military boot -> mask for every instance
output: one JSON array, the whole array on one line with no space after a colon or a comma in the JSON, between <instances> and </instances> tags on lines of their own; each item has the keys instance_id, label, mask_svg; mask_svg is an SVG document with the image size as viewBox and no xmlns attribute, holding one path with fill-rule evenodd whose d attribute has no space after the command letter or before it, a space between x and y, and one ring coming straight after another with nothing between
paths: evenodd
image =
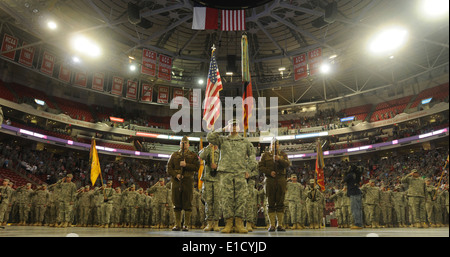
<instances>
[{"instance_id":1,"label":"military boot","mask_svg":"<svg viewBox=\"0 0 450 257\"><path fill-rule=\"evenodd\" d=\"M253 232L253 227L252 223L247 221L246 228L248 231L249 232Z\"/></svg>"},{"instance_id":2,"label":"military boot","mask_svg":"<svg viewBox=\"0 0 450 257\"><path fill-rule=\"evenodd\" d=\"M270 227L269 225L268 231L271 232L275 231L276 217L276 213L274 212L269 212L268 217L269 215L269 221Z\"/></svg>"},{"instance_id":3,"label":"military boot","mask_svg":"<svg viewBox=\"0 0 450 257\"><path fill-rule=\"evenodd\" d=\"M239 217L236 217L235 220L235 232L240 233L248 233L248 231L244 226L243 219Z\"/></svg>"},{"instance_id":4,"label":"military boot","mask_svg":"<svg viewBox=\"0 0 450 257\"><path fill-rule=\"evenodd\" d=\"M214 221L208 220L207 223L207 225L203 230L207 232L208 231L214 231L213 224Z\"/></svg>"},{"instance_id":5,"label":"military boot","mask_svg":"<svg viewBox=\"0 0 450 257\"><path fill-rule=\"evenodd\" d=\"M221 231L220 230L218 223L219 225L219 221L215 220L217 221L213 221L213 230L217 232Z\"/></svg>"},{"instance_id":6,"label":"military boot","mask_svg":"<svg viewBox=\"0 0 450 257\"><path fill-rule=\"evenodd\" d=\"M228 218L225 222L225 227L219 232L224 233L231 233L231 232L233 228L233 218Z\"/></svg>"},{"instance_id":7,"label":"military boot","mask_svg":"<svg viewBox=\"0 0 450 257\"><path fill-rule=\"evenodd\" d=\"M174 211L175 217L175 225L172 229L172 231L180 231L181 229L181 211Z\"/></svg>"}]
</instances>

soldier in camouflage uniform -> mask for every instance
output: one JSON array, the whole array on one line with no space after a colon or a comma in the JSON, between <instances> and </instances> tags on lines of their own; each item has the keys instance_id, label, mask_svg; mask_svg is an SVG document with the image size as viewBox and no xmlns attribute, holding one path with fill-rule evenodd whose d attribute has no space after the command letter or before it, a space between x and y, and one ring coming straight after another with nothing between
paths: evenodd
<instances>
[{"instance_id":1,"label":"soldier in camouflage uniform","mask_svg":"<svg viewBox=\"0 0 450 257\"><path fill-rule=\"evenodd\" d=\"M28 183L24 186L20 186L22 187L17 188L16 193L16 197L15 197L17 204L19 212L19 224L17 225L26 225L28 221L31 206L32 202L32 198L33 190L31 189L31 185L32 184Z\"/></svg>"},{"instance_id":2,"label":"soldier in camouflage uniform","mask_svg":"<svg viewBox=\"0 0 450 257\"><path fill-rule=\"evenodd\" d=\"M266 197L268 197L269 208L268 212L270 225L269 232L277 230L278 231L284 231L284 218L285 204L284 206L286 190L286 170L291 164L285 152L279 150L279 140L272 140L270 151L263 153L258 165L259 171L264 174L267 179L266 182ZM276 221L279 221L275 227ZM278 151L275 153L275 148Z\"/></svg>"},{"instance_id":3,"label":"soldier in camouflage uniform","mask_svg":"<svg viewBox=\"0 0 450 257\"><path fill-rule=\"evenodd\" d=\"M144 224L143 224L145 228L149 228L151 226L152 222L152 198L147 191L144 191L145 199L144 219Z\"/></svg>"},{"instance_id":4,"label":"soldier in camouflage uniform","mask_svg":"<svg viewBox=\"0 0 450 257\"><path fill-rule=\"evenodd\" d=\"M40 190L35 191L35 205L36 209L35 216L35 225L43 226L42 225L44 220L44 216L46 211L49 200L49 193L47 189L47 184L43 184L39 189Z\"/></svg>"},{"instance_id":5,"label":"soldier in camouflage uniform","mask_svg":"<svg viewBox=\"0 0 450 257\"><path fill-rule=\"evenodd\" d=\"M92 207L93 196L93 192L91 190L90 192L90 187L91 186L87 185L79 191L77 195L79 210L79 216L77 226L81 226L86 227L88 224L89 215Z\"/></svg>"},{"instance_id":6,"label":"soldier in camouflage uniform","mask_svg":"<svg viewBox=\"0 0 450 257\"><path fill-rule=\"evenodd\" d=\"M66 227L72 224L68 223L71 222L73 208L76 198L76 190L77 192L76 186L72 181L73 175L69 173L66 177L57 182L57 186L59 189L58 194L59 192L58 205L58 212L59 210L58 217L59 227Z\"/></svg>"},{"instance_id":7,"label":"soldier in camouflage uniform","mask_svg":"<svg viewBox=\"0 0 450 257\"><path fill-rule=\"evenodd\" d=\"M287 183L287 187L286 198L288 201L288 209L291 215L291 221L293 225L292 229L300 229L302 228L301 223L301 218L302 214L301 203L303 196L304 192L304 188L297 180L297 176L293 173L290 178L290 182Z\"/></svg>"},{"instance_id":8,"label":"soldier in camouflage uniform","mask_svg":"<svg viewBox=\"0 0 450 257\"><path fill-rule=\"evenodd\" d=\"M426 184L426 203L425 201L426 207L427 218L428 224L432 227L437 227L437 226L440 222L440 218L437 216L441 215L441 212L439 212L438 199L438 194L437 192L438 188L437 188L431 184L431 180L428 178L425 180Z\"/></svg>"},{"instance_id":9,"label":"soldier in camouflage uniform","mask_svg":"<svg viewBox=\"0 0 450 257\"><path fill-rule=\"evenodd\" d=\"M53 184L48 186L49 192L49 200L47 208L47 212L45 217L45 221L48 226L53 227L57 226L58 208L58 195L56 192L60 191L59 190L56 186L56 184Z\"/></svg>"},{"instance_id":10,"label":"soldier in camouflage uniform","mask_svg":"<svg viewBox=\"0 0 450 257\"><path fill-rule=\"evenodd\" d=\"M393 202L396 220L396 222L399 227L406 227L406 204L407 204L405 191L404 193L401 187L402 186L397 186L394 188L393 197Z\"/></svg>"},{"instance_id":11,"label":"soldier in camouflage uniform","mask_svg":"<svg viewBox=\"0 0 450 257\"><path fill-rule=\"evenodd\" d=\"M200 216L201 199L201 195L197 187L194 186L193 192L192 203L191 225L192 228L200 228L202 223Z\"/></svg>"},{"instance_id":12,"label":"soldier in camouflage uniform","mask_svg":"<svg viewBox=\"0 0 450 257\"><path fill-rule=\"evenodd\" d=\"M170 198L169 191L165 184L164 178L160 178L158 182L151 187L146 190L151 195L153 195L151 203L152 205L152 221L153 227L158 229L165 228L167 223L166 218L167 218L169 198Z\"/></svg>"},{"instance_id":13,"label":"soldier in camouflage uniform","mask_svg":"<svg viewBox=\"0 0 450 257\"><path fill-rule=\"evenodd\" d=\"M7 215L7 211L10 207L11 205L11 201L13 193L13 189L8 185L10 183L9 179L4 179L3 182L3 186L0 186L0 225L2 226L6 226L8 219L9 215Z\"/></svg>"},{"instance_id":14,"label":"soldier in camouflage uniform","mask_svg":"<svg viewBox=\"0 0 450 257\"><path fill-rule=\"evenodd\" d=\"M315 183L315 179L310 179L310 182L308 186L305 191L307 197L306 198L306 205L308 216L308 221L311 229L319 229L322 221L323 211L322 204L323 206L323 196L321 192L320 186Z\"/></svg>"},{"instance_id":15,"label":"soldier in camouflage uniform","mask_svg":"<svg viewBox=\"0 0 450 257\"><path fill-rule=\"evenodd\" d=\"M137 227L139 228L143 228L144 226L144 221L145 217L144 212L146 208L147 201L146 200L147 196L144 193L144 192L143 188L139 188L138 193L139 193L138 198L137 220Z\"/></svg>"},{"instance_id":16,"label":"soldier in camouflage uniform","mask_svg":"<svg viewBox=\"0 0 450 257\"><path fill-rule=\"evenodd\" d=\"M245 205L248 194L246 178L250 178L250 171L253 171L257 165L254 147L249 141L238 134L239 128L239 122L236 120L230 120L227 125L222 131L228 130L230 134L226 137L220 136L219 132L212 132L208 133L207 140L214 145L218 145L220 152L220 157L219 164L217 169L220 174L220 188L221 192L223 217L226 223L222 233L230 233L235 230L238 233L248 233L248 231L244 226L243 220L245 216ZM235 227L233 230L233 220L235 223Z\"/></svg>"},{"instance_id":17,"label":"soldier in camouflage uniform","mask_svg":"<svg viewBox=\"0 0 450 257\"><path fill-rule=\"evenodd\" d=\"M134 184L132 186L123 192L124 196L126 212L124 220L125 224L126 223L125 227L131 228L135 228L137 225L137 219L138 199L139 195Z\"/></svg>"},{"instance_id":18,"label":"soldier in camouflage uniform","mask_svg":"<svg viewBox=\"0 0 450 257\"><path fill-rule=\"evenodd\" d=\"M202 190L202 194L205 201L205 208L206 220L207 224L203 231L219 231L218 223L220 218L219 201L220 198L219 175L217 171L217 165L219 161L220 154L218 146L212 145L214 144L210 144L199 152L199 156L204 163L204 169L201 177L201 181L203 181ZM212 149L214 149L214 162L212 162Z\"/></svg>"},{"instance_id":19,"label":"soldier in camouflage uniform","mask_svg":"<svg viewBox=\"0 0 450 257\"><path fill-rule=\"evenodd\" d=\"M115 191L116 192L113 196L113 207L111 217L111 221L112 225L111 226L112 228L119 227L121 223L122 219L121 220L122 214L121 216L122 210L122 197L121 188L116 186Z\"/></svg>"},{"instance_id":20,"label":"soldier in camouflage uniform","mask_svg":"<svg viewBox=\"0 0 450 257\"><path fill-rule=\"evenodd\" d=\"M367 208L367 214L368 224L373 228L380 228L379 221L377 213L378 215L378 208L380 207L381 193L380 188L376 186L375 185L375 180L371 179L369 183L364 185L360 188L363 193L364 197L364 202Z\"/></svg>"},{"instance_id":21,"label":"soldier in camouflage uniform","mask_svg":"<svg viewBox=\"0 0 450 257\"><path fill-rule=\"evenodd\" d=\"M411 223L416 227L421 228L425 227L426 215L425 207L426 197L426 185L424 181L420 176L419 172L414 168L411 173L407 174L406 176L402 178L401 182L408 185L407 195L408 197L408 204L410 209L411 219Z\"/></svg>"},{"instance_id":22,"label":"soldier in camouflage uniform","mask_svg":"<svg viewBox=\"0 0 450 257\"><path fill-rule=\"evenodd\" d=\"M344 228L343 214L342 210L343 198L343 191L341 190L337 190L336 188L336 192L329 197L329 200L333 202L334 202L334 207L335 211L334 211L338 224L338 228Z\"/></svg>"},{"instance_id":23,"label":"soldier in camouflage uniform","mask_svg":"<svg viewBox=\"0 0 450 257\"><path fill-rule=\"evenodd\" d=\"M112 187L112 182L110 179L107 183L106 188L103 184L101 188L97 193L103 196L100 208L101 212L101 220L100 218L101 224L100 222L101 227L108 228L111 222L111 217L113 205L113 202L115 191Z\"/></svg>"},{"instance_id":24,"label":"soldier in camouflage uniform","mask_svg":"<svg viewBox=\"0 0 450 257\"><path fill-rule=\"evenodd\" d=\"M380 201L380 205L384 226L389 228L393 226L392 220L393 210L393 192L389 190L390 189L386 186L382 186L381 188L381 192L380 197L381 195Z\"/></svg>"}]
</instances>

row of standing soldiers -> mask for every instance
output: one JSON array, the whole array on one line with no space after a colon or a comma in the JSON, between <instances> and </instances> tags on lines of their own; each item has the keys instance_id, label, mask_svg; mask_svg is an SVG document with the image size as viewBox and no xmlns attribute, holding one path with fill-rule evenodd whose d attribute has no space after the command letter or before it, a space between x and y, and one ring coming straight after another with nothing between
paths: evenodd
<instances>
[{"instance_id":1,"label":"row of standing soldiers","mask_svg":"<svg viewBox=\"0 0 450 257\"><path fill-rule=\"evenodd\" d=\"M363 218L365 227L377 228L382 227L406 227L409 225L420 228L435 227L440 227L447 223L448 225L449 209L449 197L448 186L443 190L432 185L430 179L424 179L418 176L418 171L414 169L411 173L405 176L402 180L402 184L395 187L393 191L383 185L379 187L375 185L375 180L371 180L366 184L361 187L363 203ZM346 228L352 224L353 220L350 209L350 199L346 193L346 187L345 187L329 198L335 203L336 216L338 221L339 227Z\"/></svg>"}]
</instances>

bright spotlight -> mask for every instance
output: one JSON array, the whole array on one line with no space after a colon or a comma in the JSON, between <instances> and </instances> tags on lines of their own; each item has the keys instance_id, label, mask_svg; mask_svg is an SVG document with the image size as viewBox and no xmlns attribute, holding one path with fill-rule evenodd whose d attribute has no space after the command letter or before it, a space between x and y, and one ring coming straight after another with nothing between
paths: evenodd
<instances>
[{"instance_id":1,"label":"bright spotlight","mask_svg":"<svg viewBox=\"0 0 450 257\"><path fill-rule=\"evenodd\" d=\"M201 79L199 81L198 79L198 84L201 85L205 82Z\"/></svg>"},{"instance_id":2,"label":"bright spotlight","mask_svg":"<svg viewBox=\"0 0 450 257\"><path fill-rule=\"evenodd\" d=\"M430 18L435 18L448 14L449 10L449 1L447 0L422 0L420 6L419 10L425 15Z\"/></svg>"},{"instance_id":3,"label":"bright spotlight","mask_svg":"<svg viewBox=\"0 0 450 257\"><path fill-rule=\"evenodd\" d=\"M81 53L92 57L96 57L100 56L101 52L100 48L96 43L89 39L83 36L78 36L72 39L72 47L77 51Z\"/></svg>"},{"instance_id":4,"label":"bright spotlight","mask_svg":"<svg viewBox=\"0 0 450 257\"><path fill-rule=\"evenodd\" d=\"M56 22L52 21L48 21L47 23L47 27L52 30L56 30L58 26L57 26Z\"/></svg>"},{"instance_id":5,"label":"bright spotlight","mask_svg":"<svg viewBox=\"0 0 450 257\"><path fill-rule=\"evenodd\" d=\"M73 62L76 63L80 63L81 61L77 56L73 56L72 59Z\"/></svg>"},{"instance_id":6,"label":"bright spotlight","mask_svg":"<svg viewBox=\"0 0 450 257\"><path fill-rule=\"evenodd\" d=\"M325 63L321 65L320 70L322 73L326 74L330 73L331 69L331 68L330 64L326 63Z\"/></svg>"},{"instance_id":7,"label":"bright spotlight","mask_svg":"<svg viewBox=\"0 0 450 257\"><path fill-rule=\"evenodd\" d=\"M131 64L129 67L131 71L135 71L136 69L136 65L135 64Z\"/></svg>"},{"instance_id":8,"label":"bright spotlight","mask_svg":"<svg viewBox=\"0 0 450 257\"><path fill-rule=\"evenodd\" d=\"M371 42L369 46L370 51L377 54L384 53L389 53L399 48L405 44L407 40L408 36L408 32L406 29L399 27L390 27L392 28L385 29L378 33L373 37Z\"/></svg>"}]
</instances>

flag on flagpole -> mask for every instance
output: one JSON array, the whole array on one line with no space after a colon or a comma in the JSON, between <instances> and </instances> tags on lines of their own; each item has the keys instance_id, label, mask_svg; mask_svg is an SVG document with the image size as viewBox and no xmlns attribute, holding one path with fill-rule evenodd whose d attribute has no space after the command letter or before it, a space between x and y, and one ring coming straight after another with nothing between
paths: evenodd
<instances>
[{"instance_id":1,"label":"flag on flagpole","mask_svg":"<svg viewBox=\"0 0 450 257\"><path fill-rule=\"evenodd\" d=\"M242 55L241 53L242 59L242 70L243 92L243 117L244 131L246 132L248 129L248 122L251 116L252 116L253 102L252 86L250 73L249 66L248 41L247 36L243 34L241 41ZM246 133L243 134L246 135Z\"/></svg>"},{"instance_id":2,"label":"flag on flagpole","mask_svg":"<svg viewBox=\"0 0 450 257\"><path fill-rule=\"evenodd\" d=\"M204 168L204 163L202 159L200 162L200 165L198 173L198 189L201 190L202 188L203 181L201 179ZM202 150L203 148L203 140L204 139L200 138L200 145L199 149Z\"/></svg>"},{"instance_id":3,"label":"flag on flagpole","mask_svg":"<svg viewBox=\"0 0 450 257\"><path fill-rule=\"evenodd\" d=\"M96 147L95 139L93 137L91 144L90 154L91 174L91 178L92 186L94 186L99 175L101 176L101 171L99 159L98 154Z\"/></svg>"},{"instance_id":4,"label":"flag on flagpole","mask_svg":"<svg viewBox=\"0 0 450 257\"><path fill-rule=\"evenodd\" d=\"M211 29L214 30L218 29L218 22L219 16L218 18L219 13L218 9L208 7L195 3L194 7L193 8L193 18L192 29L197 30L207 30Z\"/></svg>"},{"instance_id":5,"label":"flag on flagpole","mask_svg":"<svg viewBox=\"0 0 450 257\"><path fill-rule=\"evenodd\" d=\"M317 183L320 187L322 192L323 191L325 190L324 173L324 169L325 163L324 165L324 160L321 143L319 139L317 142L317 154L315 171L317 175Z\"/></svg>"},{"instance_id":6,"label":"flag on flagpole","mask_svg":"<svg viewBox=\"0 0 450 257\"><path fill-rule=\"evenodd\" d=\"M213 46L209 72L208 75L207 85L205 94L204 111L203 118L207 123L207 128L210 129L212 128L220 115L221 110L220 105L220 101L219 92L223 89L220 75L215 56L215 47Z\"/></svg>"},{"instance_id":7,"label":"flag on flagpole","mask_svg":"<svg viewBox=\"0 0 450 257\"><path fill-rule=\"evenodd\" d=\"M245 10L222 10L221 13L221 27L222 31L245 31L246 29L246 17Z\"/></svg>"}]
</instances>

